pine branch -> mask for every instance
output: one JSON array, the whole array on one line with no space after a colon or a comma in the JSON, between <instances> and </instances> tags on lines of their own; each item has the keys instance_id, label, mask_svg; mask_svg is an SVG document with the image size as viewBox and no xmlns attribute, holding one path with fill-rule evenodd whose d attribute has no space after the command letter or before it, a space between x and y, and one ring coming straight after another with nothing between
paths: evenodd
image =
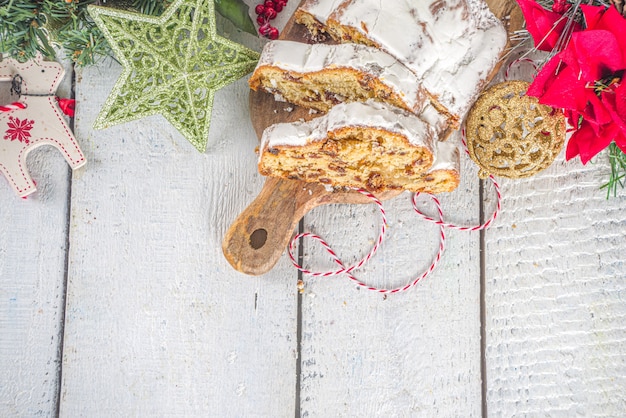
<instances>
[{"instance_id":1,"label":"pine branch","mask_svg":"<svg viewBox=\"0 0 626 418\"><path fill-rule=\"evenodd\" d=\"M42 0L32 1L0 0L0 52L5 53L21 61L32 59L38 52L51 59L56 55L53 46L64 48L63 40L65 33L80 30L87 26L91 21L87 13L87 5L95 3L96 0ZM89 55L94 45L89 46L86 42L78 46L79 50L85 49ZM90 39L96 39L102 37L95 33ZM102 49L100 45L95 45L97 51ZM70 50L68 54L73 55L76 50ZM98 28L92 27L88 30L95 30Z\"/></svg>"},{"instance_id":2,"label":"pine branch","mask_svg":"<svg viewBox=\"0 0 626 418\"><path fill-rule=\"evenodd\" d=\"M112 54L108 43L87 12L87 6L91 4L122 9L132 10L149 15L160 15L173 2L170 0L98 0L0 0L0 54L6 54L22 62L33 58L38 53L49 59L53 59L56 53L54 47L63 49L69 58L79 65L89 65L94 63L101 57ZM216 0L216 9L225 17L233 22L238 28L256 35L255 27L247 13L248 8L242 0Z\"/></svg>"},{"instance_id":3,"label":"pine branch","mask_svg":"<svg viewBox=\"0 0 626 418\"><path fill-rule=\"evenodd\" d=\"M133 0L132 7L141 13L157 16L162 14L165 9L171 4L171 1L163 0Z\"/></svg>"}]
</instances>

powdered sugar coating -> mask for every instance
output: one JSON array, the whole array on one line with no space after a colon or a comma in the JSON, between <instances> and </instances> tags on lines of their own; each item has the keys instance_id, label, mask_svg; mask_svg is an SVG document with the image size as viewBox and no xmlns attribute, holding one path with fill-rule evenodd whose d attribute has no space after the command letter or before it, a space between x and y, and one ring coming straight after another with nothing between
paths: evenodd
<instances>
[{"instance_id":1,"label":"powdered sugar coating","mask_svg":"<svg viewBox=\"0 0 626 418\"><path fill-rule=\"evenodd\" d=\"M434 127L437 133L441 134L445 132L449 126L449 122L447 117L435 109L432 104L428 103L422 110L419 115L419 118ZM440 141L445 141L447 137L440 137Z\"/></svg>"},{"instance_id":2,"label":"powdered sugar coating","mask_svg":"<svg viewBox=\"0 0 626 418\"><path fill-rule=\"evenodd\" d=\"M433 152L436 139L436 132L431 126L412 114L386 104L370 100L366 102L341 103L335 106L325 115L305 122L281 123L275 124L267 128L263 133L261 143L261 149L278 145L298 147L327 138L327 133L346 127L368 127L386 130L406 137L410 144L425 147Z\"/></svg>"},{"instance_id":3,"label":"powdered sugar coating","mask_svg":"<svg viewBox=\"0 0 626 418\"><path fill-rule=\"evenodd\" d=\"M329 15L345 0L307 0L300 8L313 16L317 20L322 23L325 23Z\"/></svg>"},{"instance_id":4,"label":"powdered sugar coating","mask_svg":"<svg viewBox=\"0 0 626 418\"><path fill-rule=\"evenodd\" d=\"M365 102L342 103L333 107L329 113L306 122L280 123L272 125L263 132L261 143L261 153L274 146L284 146L303 147L315 141L325 140L328 132L346 127L357 126L378 128L401 134L407 137L411 144L428 148L433 155L433 165L424 172L424 176L441 170L459 173L460 167L459 145L460 141L460 131L455 131L447 141L438 141L434 130L429 123L422 120L418 117L402 110L388 105L370 100Z\"/></svg>"},{"instance_id":5,"label":"powdered sugar coating","mask_svg":"<svg viewBox=\"0 0 626 418\"><path fill-rule=\"evenodd\" d=\"M460 169L460 154L459 150L460 140L460 131L455 131L447 141L438 141L436 144L436 148L434 154L434 161L432 167L426 172L428 173L439 170L447 170L454 171L458 173Z\"/></svg>"},{"instance_id":6,"label":"powdered sugar coating","mask_svg":"<svg viewBox=\"0 0 626 418\"><path fill-rule=\"evenodd\" d=\"M280 40L268 42L264 48L257 67L270 66L299 73L314 73L330 68L346 68L353 69L378 79L400 97L414 113L419 113L428 100L425 92L420 86L419 80L415 74L387 53L378 49L363 45L349 44L332 45L322 44L309 44Z\"/></svg>"},{"instance_id":7,"label":"powdered sugar coating","mask_svg":"<svg viewBox=\"0 0 626 418\"><path fill-rule=\"evenodd\" d=\"M497 62L507 40L507 35L501 23L491 12L482 0L396 0L383 4L378 0L310 0L301 5L301 10L310 14L324 25L329 19L358 31L402 62L414 72L432 96L453 115L460 119L469 110L485 80Z\"/></svg>"}]
</instances>

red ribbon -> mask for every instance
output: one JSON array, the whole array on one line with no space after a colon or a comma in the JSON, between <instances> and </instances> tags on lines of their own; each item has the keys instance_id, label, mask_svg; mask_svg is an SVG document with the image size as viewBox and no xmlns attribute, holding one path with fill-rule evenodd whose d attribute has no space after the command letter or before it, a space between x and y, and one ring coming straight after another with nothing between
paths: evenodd
<instances>
[{"instance_id":1,"label":"red ribbon","mask_svg":"<svg viewBox=\"0 0 626 418\"><path fill-rule=\"evenodd\" d=\"M75 100L73 99L69 99L61 98L57 97L56 99L60 108L64 114L65 114L70 117L74 117L75 115Z\"/></svg>"}]
</instances>

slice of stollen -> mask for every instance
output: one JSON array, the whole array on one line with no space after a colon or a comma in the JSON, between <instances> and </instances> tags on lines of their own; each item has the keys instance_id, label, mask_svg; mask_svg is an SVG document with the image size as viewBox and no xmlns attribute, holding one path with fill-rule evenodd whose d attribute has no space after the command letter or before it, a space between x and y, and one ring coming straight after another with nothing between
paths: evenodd
<instances>
[{"instance_id":1,"label":"slice of stollen","mask_svg":"<svg viewBox=\"0 0 626 418\"><path fill-rule=\"evenodd\" d=\"M342 103L335 106L326 114L307 122L282 123L269 126L263 134L259 158L259 170L262 175L322 183L334 188L361 188L374 192L390 190L405 190L435 193L454 190L459 183L458 162L458 152L455 144L438 142L436 130L428 123L410 113L386 104L369 100L365 102Z\"/></svg>"}]
</instances>

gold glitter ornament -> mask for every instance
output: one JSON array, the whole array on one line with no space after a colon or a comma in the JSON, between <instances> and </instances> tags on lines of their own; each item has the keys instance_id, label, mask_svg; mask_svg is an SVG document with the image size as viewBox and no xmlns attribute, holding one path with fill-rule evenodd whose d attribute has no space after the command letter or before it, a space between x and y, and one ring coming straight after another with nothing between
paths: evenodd
<instances>
[{"instance_id":1,"label":"gold glitter ornament","mask_svg":"<svg viewBox=\"0 0 626 418\"><path fill-rule=\"evenodd\" d=\"M470 157L480 168L479 177L486 178L491 174L509 178L521 178L531 176L546 168L552 163L563 147L565 138L565 118L562 111L538 103L538 98L526 96L529 83L517 80L500 83L483 92L468 114L466 125L467 145Z\"/></svg>"}]
</instances>

